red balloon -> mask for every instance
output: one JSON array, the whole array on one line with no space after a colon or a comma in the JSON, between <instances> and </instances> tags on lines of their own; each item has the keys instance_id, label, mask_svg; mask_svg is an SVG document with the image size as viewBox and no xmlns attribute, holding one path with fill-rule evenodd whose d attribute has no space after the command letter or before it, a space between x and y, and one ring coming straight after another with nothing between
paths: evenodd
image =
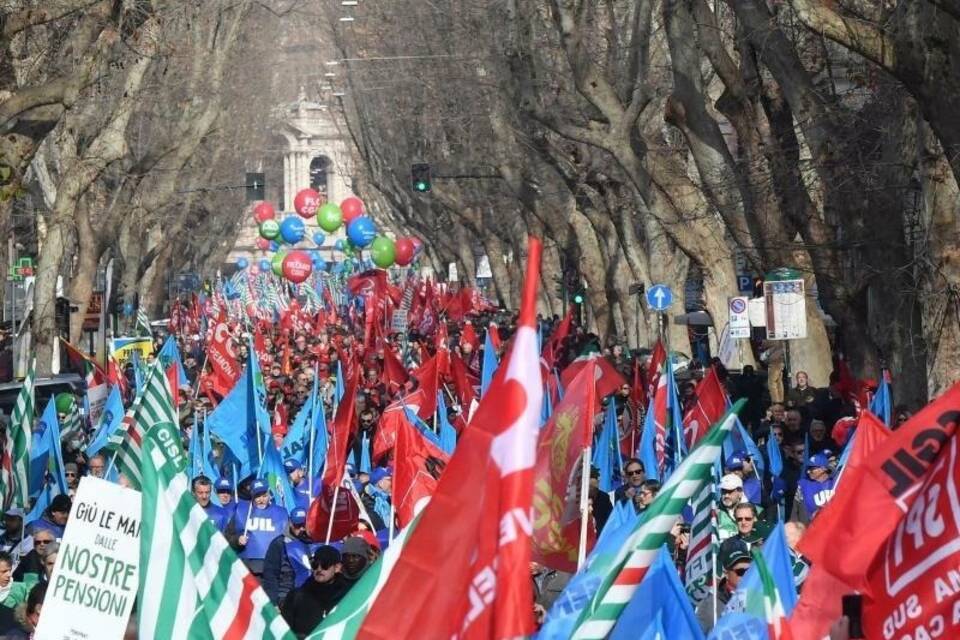
<instances>
[{"instance_id":1,"label":"red balloon","mask_svg":"<svg viewBox=\"0 0 960 640\"><path fill-rule=\"evenodd\" d=\"M274 207L268 202L260 202L253 210L253 214L257 223L261 223L269 219L274 219L276 215Z\"/></svg>"},{"instance_id":2,"label":"red balloon","mask_svg":"<svg viewBox=\"0 0 960 640\"><path fill-rule=\"evenodd\" d=\"M262 237L258 237L255 242L257 248L264 251L268 249L270 245L270 241L267 239Z\"/></svg>"},{"instance_id":3,"label":"red balloon","mask_svg":"<svg viewBox=\"0 0 960 640\"><path fill-rule=\"evenodd\" d=\"M282 268L284 277L290 281L296 283L300 283L306 280L312 272L312 261L310 257L306 252L300 251L292 251L283 259Z\"/></svg>"},{"instance_id":4,"label":"red balloon","mask_svg":"<svg viewBox=\"0 0 960 640\"><path fill-rule=\"evenodd\" d=\"M412 262L415 252L415 246L411 238L405 237L401 237L395 241L395 263L400 266L407 266Z\"/></svg>"},{"instance_id":5,"label":"red balloon","mask_svg":"<svg viewBox=\"0 0 960 640\"><path fill-rule=\"evenodd\" d=\"M348 226L354 219L363 215L364 213L364 204L359 198L351 196L343 200L340 206L345 226Z\"/></svg>"},{"instance_id":6,"label":"red balloon","mask_svg":"<svg viewBox=\"0 0 960 640\"><path fill-rule=\"evenodd\" d=\"M322 203L320 194L312 189L308 188L300 191L296 194L294 201L294 207L296 212L303 218L310 218L316 215L317 210Z\"/></svg>"}]
</instances>

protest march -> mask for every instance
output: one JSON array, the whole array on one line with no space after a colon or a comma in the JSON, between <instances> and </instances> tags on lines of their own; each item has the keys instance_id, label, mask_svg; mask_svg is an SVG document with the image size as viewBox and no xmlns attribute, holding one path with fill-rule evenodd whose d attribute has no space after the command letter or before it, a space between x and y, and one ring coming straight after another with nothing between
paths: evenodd
<instances>
[{"instance_id":1,"label":"protest march","mask_svg":"<svg viewBox=\"0 0 960 640\"><path fill-rule=\"evenodd\" d=\"M1 479L5 510L0 560L2 637L71 638L712 638L950 638L960 634L960 507L958 503L960 386L915 411L890 405L892 374L884 371L877 382L854 379L841 359L823 388L798 371L783 400L770 401L760 377L747 370L735 378L717 361L697 366L678 360L661 342L636 353L602 345L572 317L545 319L535 313L541 242L531 237L519 312L497 309L474 290L448 291L429 281L375 269L318 280L313 294L263 271L219 283L206 298L180 301L164 332L140 322L151 355L101 365L69 343L62 345L88 386L84 398L61 394L37 407L31 371L24 380L5 435ZM89 392L105 386L105 401L92 421Z\"/></svg>"}]
</instances>

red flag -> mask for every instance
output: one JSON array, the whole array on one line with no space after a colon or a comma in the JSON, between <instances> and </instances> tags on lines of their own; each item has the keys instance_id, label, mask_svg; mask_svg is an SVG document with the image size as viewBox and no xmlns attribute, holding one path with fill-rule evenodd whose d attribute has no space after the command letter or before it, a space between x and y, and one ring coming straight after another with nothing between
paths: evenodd
<instances>
[{"instance_id":1,"label":"red flag","mask_svg":"<svg viewBox=\"0 0 960 640\"><path fill-rule=\"evenodd\" d=\"M488 325L488 332L490 336L491 343L495 350L499 350L501 345L501 341L499 333L497 324L492 322Z\"/></svg>"},{"instance_id":2,"label":"red flag","mask_svg":"<svg viewBox=\"0 0 960 640\"><path fill-rule=\"evenodd\" d=\"M692 449L694 445L707 431L711 425L719 421L727 408L727 396L714 367L711 367L704 378L698 384L695 391L696 403L683 417L684 436L688 448Z\"/></svg>"},{"instance_id":3,"label":"red flag","mask_svg":"<svg viewBox=\"0 0 960 640\"><path fill-rule=\"evenodd\" d=\"M653 350L648 366L646 377L648 397L653 395L658 384L659 377L663 370L666 362L666 352L662 341L658 340Z\"/></svg>"},{"instance_id":4,"label":"red flag","mask_svg":"<svg viewBox=\"0 0 960 640\"><path fill-rule=\"evenodd\" d=\"M394 449L400 422L406 420L404 406L416 414L424 402L425 397L422 389L418 389L388 406L381 415L372 446L372 460L377 461Z\"/></svg>"},{"instance_id":5,"label":"red flag","mask_svg":"<svg viewBox=\"0 0 960 640\"><path fill-rule=\"evenodd\" d=\"M529 572L533 470L542 397L535 324L538 269L542 246L539 240L531 239L520 316L511 354L497 372L469 427L465 430L432 498L401 552L395 566L357 634L358 640L419 637L424 638L498 639L529 635L534 631L532 582Z\"/></svg>"},{"instance_id":6,"label":"red flag","mask_svg":"<svg viewBox=\"0 0 960 640\"><path fill-rule=\"evenodd\" d=\"M446 348L439 348L436 353L411 374L417 379L424 394L424 399L417 415L424 420L430 420L437 408L437 394L440 388L442 374L449 373L450 367L450 354Z\"/></svg>"},{"instance_id":7,"label":"red flag","mask_svg":"<svg viewBox=\"0 0 960 640\"><path fill-rule=\"evenodd\" d=\"M461 345L466 344L470 344L476 351L479 347L479 339L471 322L469 320L464 323L460 341Z\"/></svg>"},{"instance_id":8,"label":"red flag","mask_svg":"<svg viewBox=\"0 0 960 640\"><path fill-rule=\"evenodd\" d=\"M473 401L476 397L474 386L479 383L470 374L462 358L455 354L451 354L450 358L452 383L460 404L464 411L468 411Z\"/></svg>"},{"instance_id":9,"label":"red flag","mask_svg":"<svg viewBox=\"0 0 960 640\"><path fill-rule=\"evenodd\" d=\"M560 375L564 390L588 363L595 362L596 390L597 397L604 397L618 390L622 385L627 383L623 376L610 364L608 360L595 353L578 358L564 369Z\"/></svg>"},{"instance_id":10,"label":"red flag","mask_svg":"<svg viewBox=\"0 0 960 640\"><path fill-rule=\"evenodd\" d=\"M818 564L813 566L804 583L804 587L789 622L794 638L822 638L828 635L830 626L843 615L840 596L845 593L852 593L853 589L834 577ZM844 474L860 472L851 469L851 465L862 464L891 432L877 417L867 411L861 414L856 438Z\"/></svg>"},{"instance_id":11,"label":"red flag","mask_svg":"<svg viewBox=\"0 0 960 640\"><path fill-rule=\"evenodd\" d=\"M582 468L582 456L593 436L593 422L597 407L593 364L583 368L567 388L564 397L555 408L550 419L539 433L534 486L534 527L532 544L535 560L553 569L576 573L581 527L579 491L581 479L577 471ZM591 549L595 541L595 533L591 521L588 525L587 550Z\"/></svg>"},{"instance_id":12,"label":"red flag","mask_svg":"<svg viewBox=\"0 0 960 640\"><path fill-rule=\"evenodd\" d=\"M347 483L352 482L345 478L339 492L335 488L324 484L319 495L310 504L307 520L308 532L312 539L318 541L327 541L327 531L330 530L329 540L339 540L356 530L360 516L360 509ZM330 505L334 504L335 499L336 505L333 511L333 525L330 524L331 512Z\"/></svg>"},{"instance_id":13,"label":"red flag","mask_svg":"<svg viewBox=\"0 0 960 640\"><path fill-rule=\"evenodd\" d=\"M384 379L388 386L394 385L398 388L403 386L409 378L409 375L397 356L389 346L384 347Z\"/></svg>"},{"instance_id":14,"label":"red flag","mask_svg":"<svg viewBox=\"0 0 960 640\"><path fill-rule=\"evenodd\" d=\"M170 387L172 402L173 400L174 407L179 407L180 403L179 388L179 372L176 363L174 362L164 371Z\"/></svg>"},{"instance_id":15,"label":"red flag","mask_svg":"<svg viewBox=\"0 0 960 640\"><path fill-rule=\"evenodd\" d=\"M224 316L223 316L213 325L212 338L209 343L207 351L207 359L216 378L215 387L220 388L231 389L240 377L240 368L234 352L231 332Z\"/></svg>"},{"instance_id":16,"label":"red flag","mask_svg":"<svg viewBox=\"0 0 960 640\"><path fill-rule=\"evenodd\" d=\"M569 333L572 322L574 306L571 306L561 321L554 329L546 345L543 350L542 357L546 365L548 371L554 367L558 353L557 353L564 339Z\"/></svg>"},{"instance_id":17,"label":"red flag","mask_svg":"<svg viewBox=\"0 0 960 640\"><path fill-rule=\"evenodd\" d=\"M393 496L398 523L401 528L410 522L418 510L420 501L433 495L437 487L440 474L449 462L449 456L430 441L404 416L397 423Z\"/></svg>"},{"instance_id":18,"label":"red flag","mask_svg":"<svg viewBox=\"0 0 960 640\"><path fill-rule=\"evenodd\" d=\"M323 484L332 487L339 485L345 470L348 441L353 434L355 426L355 403L359 378L360 366L349 367L343 366L346 372L346 382L344 388L344 393L331 424L331 439L323 477Z\"/></svg>"},{"instance_id":19,"label":"red flag","mask_svg":"<svg viewBox=\"0 0 960 640\"><path fill-rule=\"evenodd\" d=\"M960 384L956 384L936 400L917 413L882 443L861 463L847 465L840 489L826 506L821 509L799 544L800 551L815 563L819 563L835 577L865 593L871 588L865 576L871 563L921 493L919 489L944 454L943 448L952 441L960 416Z\"/></svg>"}]
</instances>

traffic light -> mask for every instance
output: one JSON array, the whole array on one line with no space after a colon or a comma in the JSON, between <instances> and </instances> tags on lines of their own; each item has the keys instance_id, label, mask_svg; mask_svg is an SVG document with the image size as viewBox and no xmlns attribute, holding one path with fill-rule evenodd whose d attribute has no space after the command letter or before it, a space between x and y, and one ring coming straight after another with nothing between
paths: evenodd
<instances>
[{"instance_id":1,"label":"traffic light","mask_svg":"<svg viewBox=\"0 0 960 640\"><path fill-rule=\"evenodd\" d=\"M423 163L417 163L412 165L411 170L411 183L413 190L422 193L428 192L432 189L431 178L431 168L429 164Z\"/></svg>"},{"instance_id":2,"label":"traffic light","mask_svg":"<svg viewBox=\"0 0 960 640\"><path fill-rule=\"evenodd\" d=\"M246 185L246 201L249 202L265 200L265 174L261 172L248 172L246 175L245 187Z\"/></svg>"},{"instance_id":3,"label":"traffic light","mask_svg":"<svg viewBox=\"0 0 960 640\"><path fill-rule=\"evenodd\" d=\"M576 291L573 296L573 302L578 305L583 304L584 300L584 296L582 291Z\"/></svg>"}]
</instances>

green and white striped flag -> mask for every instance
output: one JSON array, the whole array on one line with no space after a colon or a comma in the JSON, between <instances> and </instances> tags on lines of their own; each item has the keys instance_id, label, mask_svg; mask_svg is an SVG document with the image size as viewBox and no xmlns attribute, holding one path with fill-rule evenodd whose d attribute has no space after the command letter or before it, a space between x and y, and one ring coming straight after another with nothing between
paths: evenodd
<instances>
[{"instance_id":1,"label":"green and white striped flag","mask_svg":"<svg viewBox=\"0 0 960 640\"><path fill-rule=\"evenodd\" d=\"M722 444L736 422L736 414L746 401L742 399L736 402L672 474L616 556L590 601L583 609L573 629L572 638L579 640L593 639L602 640L610 633L623 609L630 600L687 503L709 480L714 464L721 452Z\"/></svg>"},{"instance_id":2,"label":"green and white striped flag","mask_svg":"<svg viewBox=\"0 0 960 640\"><path fill-rule=\"evenodd\" d=\"M690 502L693 514L685 570L685 588L694 606L710 594L716 570L716 564L719 545L716 522L716 481L715 474L711 474L710 480Z\"/></svg>"},{"instance_id":3,"label":"green and white striped flag","mask_svg":"<svg viewBox=\"0 0 960 640\"><path fill-rule=\"evenodd\" d=\"M139 622L139 640L276 639L293 640L294 636L260 585L231 548L225 538L192 495L187 475L188 457L182 449L179 432L174 423L162 420L146 433L143 444L141 535L140 541Z\"/></svg>"},{"instance_id":4,"label":"green and white striped flag","mask_svg":"<svg viewBox=\"0 0 960 640\"><path fill-rule=\"evenodd\" d=\"M138 336L148 337L152 336L152 332L149 318L144 309L138 306L136 321L136 331Z\"/></svg>"},{"instance_id":5,"label":"green and white striped flag","mask_svg":"<svg viewBox=\"0 0 960 640\"><path fill-rule=\"evenodd\" d=\"M342 600L311 634L307 636L308 640L354 640L371 606L388 579L401 553L406 540L418 522L418 517L401 531L391 542L384 554L368 569Z\"/></svg>"},{"instance_id":6,"label":"green and white striped flag","mask_svg":"<svg viewBox=\"0 0 960 640\"><path fill-rule=\"evenodd\" d=\"M35 400L34 396L35 360L30 366L14 406L0 461L0 492L4 508L16 507L27 510L29 504L29 475L32 428L35 417Z\"/></svg>"},{"instance_id":7,"label":"green and white striped flag","mask_svg":"<svg viewBox=\"0 0 960 640\"><path fill-rule=\"evenodd\" d=\"M158 358L147 370L142 390L126 413L116 431L110 436L106 448L113 453L113 458L118 470L126 476L132 488L139 490L141 486L142 446L145 435L157 424L163 422L178 424L178 415L173 405L169 384Z\"/></svg>"},{"instance_id":8,"label":"green and white striped flag","mask_svg":"<svg viewBox=\"0 0 960 640\"><path fill-rule=\"evenodd\" d=\"M76 401L74 401L61 423L61 442L65 443L76 448L82 448L85 444L85 437L86 435L82 417Z\"/></svg>"}]
</instances>

